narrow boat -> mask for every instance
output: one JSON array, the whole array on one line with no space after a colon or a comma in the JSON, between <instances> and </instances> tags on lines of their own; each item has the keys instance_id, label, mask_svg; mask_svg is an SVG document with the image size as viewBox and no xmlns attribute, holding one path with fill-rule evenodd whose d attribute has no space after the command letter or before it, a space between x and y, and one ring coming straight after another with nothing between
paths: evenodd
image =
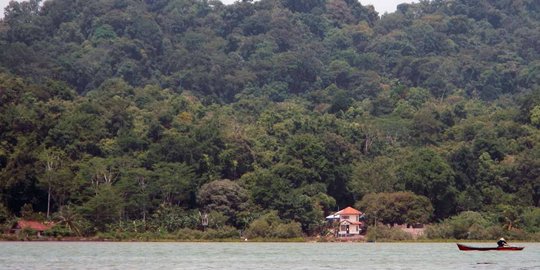
<instances>
[{"instance_id":1,"label":"narrow boat","mask_svg":"<svg viewBox=\"0 0 540 270\"><path fill-rule=\"evenodd\" d=\"M474 247L461 244L457 243L459 250L464 251L511 251L520 251L524 249L524 247L509 246L497 247Z\"/></svg>"}]
</instances>

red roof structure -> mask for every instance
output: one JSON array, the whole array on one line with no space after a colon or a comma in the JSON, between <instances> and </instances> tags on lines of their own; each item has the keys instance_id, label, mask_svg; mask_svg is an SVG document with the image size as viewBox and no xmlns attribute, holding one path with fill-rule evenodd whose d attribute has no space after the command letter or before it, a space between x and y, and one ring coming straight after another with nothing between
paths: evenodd
<instances>
[{"instance_id":1,"label":"red roof structure","mask_svg":"<svg viewBox=\"0 0 540 270\"><path fill-rule=\"evenodd\" d=\"M360 215L363 213L358 210L351 207L346 207L346 208L339 211L334 214L336 215Z\"/></svg>"},{"instance_id":2,"label":"red roof structure","mask_svg":"<svg viewBox=\"0 0 540 270\"><path fill-rule=\"evenodd\" d=\"M38 221L20 220L15 224L14 229L26 229L26 228L41 232L50 229L54 226L54 223L43 223Z\"/></svg>"}]
</instances>

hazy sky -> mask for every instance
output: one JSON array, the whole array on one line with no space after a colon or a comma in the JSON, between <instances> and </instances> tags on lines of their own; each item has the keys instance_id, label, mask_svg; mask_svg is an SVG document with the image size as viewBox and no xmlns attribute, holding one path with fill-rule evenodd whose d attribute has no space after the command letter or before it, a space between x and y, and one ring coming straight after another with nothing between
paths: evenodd
<instances>
[{"instance_id":1,"label":"hazy sky","mask_svg":"<svg viewBox=\"0 0 540 270\"><path fill-rule=\"evenodd\" d=\"M375 8L379 13L381 15L386 12L392 12L396 10L396 6L401 3L407 3L418 2L418 0L360 0L361 5L373 5ZM237 0L222 0L223 3L228 4L235 2Z\"/></svg>"},{"instance_id":2,"label":"hazy sky","mask_svg":"<svg viewBox=\"0 0 540 270\"><path fill-rule=\"evenodd\" d=\"M378 14L382 14L386 12L391 12L395 11L397 5L401 3L407 2L409 3L413 2L417 2L417 0L360 0L360 2L364 5L370 5L368 4L374 5L375 9L380 13ZM1 8L0 17L3 17L4 13L4 7L11 1L9 0L0 0L0 6ZM223 3L229 4L234 2L236 0L222 0ZM87 0L90 1L94 1L92 0Z\"/></svg>"},{"instance_id":3,"label":"hazy sky","mask_svg":"<svg viewBox=\"0 0 540 270\"><path fill-rule=\"evenodd\" d=\"M393 12L395 11L398 4L405 3L409 3L418 2L418 0L360 0L361 5L373 5L375 8L379 13L381 15L386 12Z\"/></svg>"},{"instance_id":4,"label":"hazy sky","mask_svg":"<svg viewBox=\"0 0 540 270\"><path fill-rule=\"evenodd\" d=\"M0 17L3 17L4 15L4 9L8 4L11 1L9 0L0 0L0 6L1 8Z\"/></svg>"}]
</instances>

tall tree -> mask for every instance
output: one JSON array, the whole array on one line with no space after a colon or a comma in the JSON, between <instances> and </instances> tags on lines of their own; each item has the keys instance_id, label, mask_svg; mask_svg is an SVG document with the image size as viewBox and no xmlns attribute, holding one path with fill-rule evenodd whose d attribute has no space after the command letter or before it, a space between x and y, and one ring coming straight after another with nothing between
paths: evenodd
<instances>
[{"instance_id":1,"label":"tall tree","mask_svg":"<svg viewBox=\"0 0 540 270\"><path fill-rule=\"evenodd\" d=\"M417 194L425 196L429 198L435 209L435 217L439 219L445 218L454 213L454 210L457 190L455 186L455 182L454 177L455 173L442 157L432 150L427 148L423 148L413 152L404 164L398 169L398 178L402 189L411 191Z\"/></svg>"}]
</instances>

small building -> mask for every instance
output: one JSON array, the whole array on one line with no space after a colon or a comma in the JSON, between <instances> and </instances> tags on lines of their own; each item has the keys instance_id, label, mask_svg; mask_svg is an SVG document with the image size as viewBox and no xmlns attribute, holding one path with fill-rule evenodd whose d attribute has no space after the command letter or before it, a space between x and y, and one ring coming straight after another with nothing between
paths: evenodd
<instances>
[{"instance_id":1,"label":"small building","mask_svg":"<svg viewBox=\"0 0 540 270\"><path fill-rule=\"evenodd\" d=\"M27 220L19 220L11 227L11 232L17 234L21 231L26 229L30 229L31 230L36 231L38 237L41 236L44 231L51 229L54 225L54 223L50 222L43 222Z\"/></svg>"},{"instance_id":2,"label":"small building","mask_svg":"<svg viewBox=\"0 0 540 270\"><path fill-rule=\"evenodd\" d=\"M351 207L346 207L346 208L326 217L329 220L337 224L338 228L337 226L336 235L339 237L344 237L357 236L363 233L364 224L361 218L364 214L360 211Z\"/></svg>"}]
</instances>

